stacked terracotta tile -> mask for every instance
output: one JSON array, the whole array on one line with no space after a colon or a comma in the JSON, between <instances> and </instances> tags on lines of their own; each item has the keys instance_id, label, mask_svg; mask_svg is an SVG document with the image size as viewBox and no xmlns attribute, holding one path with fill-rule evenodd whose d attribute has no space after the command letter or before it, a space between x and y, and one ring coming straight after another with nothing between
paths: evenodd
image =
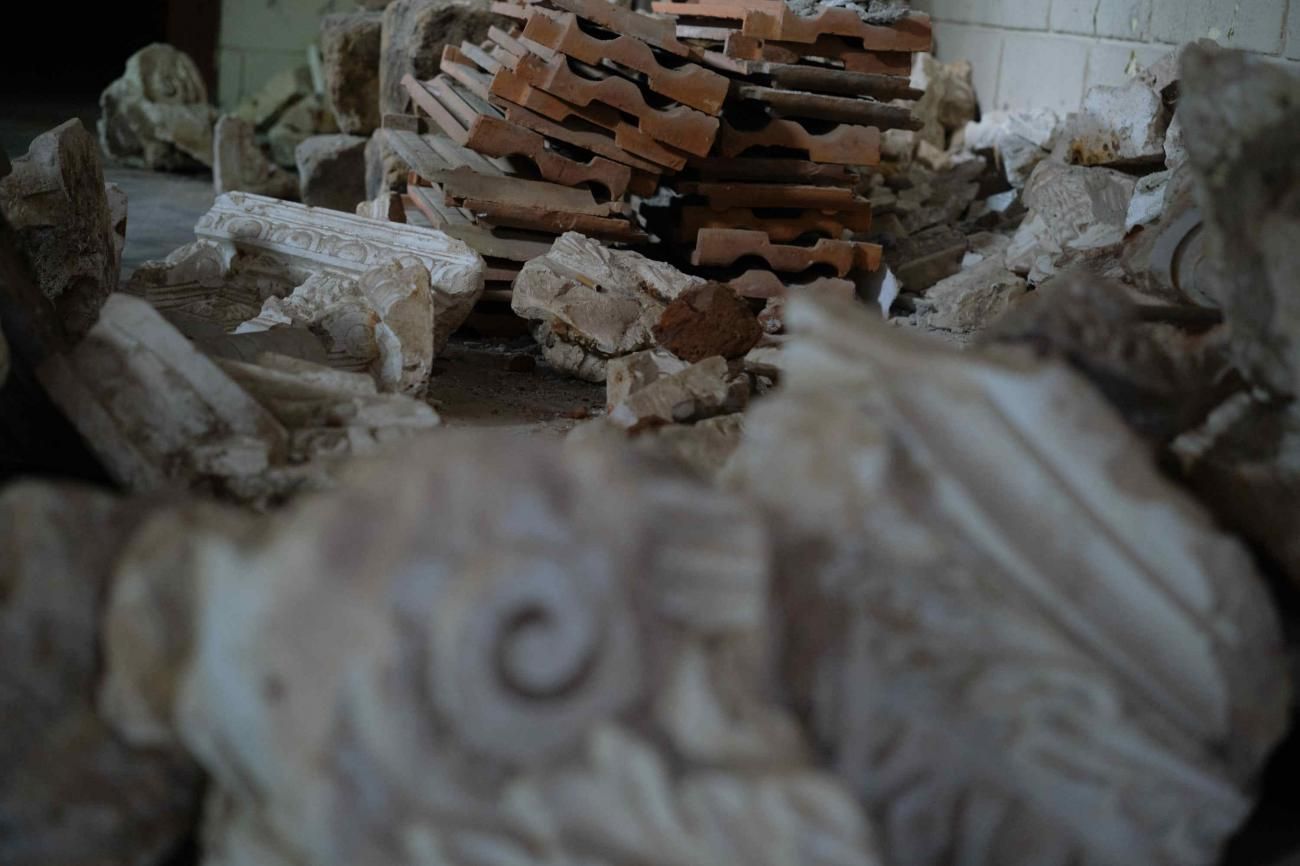
<instances>
[{"instance_id":1,"label":"stacked terracotta tile","mask_svg":"<svg viewBox=\"0 0 1300 866\"><path fill-rule=\"evenodd\" d=\"M682 196L672 211L676 242L692 246L690 263L707 276L730 281L743 295L772 298L793 286L815 283L851 294L862 277L880 266L881 248L852 238L870 230L871 205L855 192L861 170L879 164L883 130L917 128L908 100L921 96L909 86L913 52L930 50L929 16L910 15L888 26L868 25L854 10L830 7L811 17L797 16L782 0L703 0L699 2L655 2L653 11L675 16L677 35L703 64L727 75L731 83L714 148L708 159L692 158L672 186Z\"/></svg>"},{"instance_id":2,"label":"stacked terracotta tile","mask_svg":"<svg viewBox=\"0 0 1300 866\"><path fill-rule=\"evenodd\" d=\"M868 26L853 10L829 9L810 19L797 16L780 0L656 3L654 16L599 0L494 2L503 22L483 44L445 48L440 74L426 82L407 77L404 85L437 134L390 133L413 173L408 199L431 224L460 237L489 259L492 299L509 297L507 279L562 231L573 230L611 242L639 243L647 239L628 203L630 193L649 197L663 186L674 193L666 221L653 229L668 244L664 255L699 273L729 282L748 297L773 297L789 286L816 282L850 292L856 279L880 266L880 247L850 238L870 229L870 204L854 192L860 178L855 169L879 163L882 130L916 126L905 100L919 95L908 86L912 52L929 49L929 17L912 15L890 26Z\"/></svg>"},{"instance_id":3,"label":"stacked terracotta tile","mask_svg":"<svg viewBox=\"0 0 1300 866\"><path fill-rule=\"evenodd\" d=\"M646 241L628 202L629 194L652 195L665 174L681 169L691 155L709 155L720 125L717 116L729 91L727 78L689 60L690 50L676 39L673 20L635 12L600 0L551 0L546 4L496 3L504 27L492 29L487 42L445 48L438 75L429 81L404 80L414 105L427 116L433 135L386 131L394 147L412 169L408 200L430 223L466 241L489 260L489 300L505 298L509 279L527 259L545 252L556 235L571 230L616 244Z\"/></svg>"}]
</instances>

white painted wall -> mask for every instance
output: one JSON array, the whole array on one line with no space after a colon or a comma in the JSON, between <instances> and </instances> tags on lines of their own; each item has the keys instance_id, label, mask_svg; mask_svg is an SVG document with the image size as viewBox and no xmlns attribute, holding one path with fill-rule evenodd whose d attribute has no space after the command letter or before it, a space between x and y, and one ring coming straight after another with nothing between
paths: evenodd
<instances>
[{"instance_id":1,"label":"white painted wall","mask_svg":"<svg viewBox=\"0 0 1300 866\"><path fill-rule=\"evenodd\" d=\"M1050 107L1064 113L1077 108L1086 89L1094 85L1121 83L1131 71L1149 64L1179 44L1208 37L1226 46L1252 51L1286 62L1300 61L1300 0L913 0L913 7L933 14L937 56L946 61L965 59L971 61L980 102L984 110Z\"/></svg>"},{"instance_id":2,"label":"white painted wall","mask_svg":"<svg viewBox=\"0 0 1300 866\"><path fill-rule=\"evenodd\" d=\"M358 7L354 0L223 0L218 59L218 100L223 107L232 107L245 96L255 93L268 80L280 71L306 63L308 46L317 41L321 16L335 12L353 11Z\"/></svg>"}]
</instances>

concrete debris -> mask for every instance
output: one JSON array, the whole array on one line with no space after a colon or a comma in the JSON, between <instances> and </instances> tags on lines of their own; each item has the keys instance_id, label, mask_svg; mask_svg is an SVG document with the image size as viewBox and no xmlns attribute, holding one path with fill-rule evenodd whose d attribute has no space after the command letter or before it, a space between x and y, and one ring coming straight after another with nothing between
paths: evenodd
<instances>
[{"instance_id":1,"label":"concrete debris","mask_svg":"<svg viewBox=\"0 0 1300 866\"><path fill-rule=\"evenodd\" d=\"M962 147L972 151L991 150L997 155L1007 182L1014 188L1020 189L1025 186L1036 166L1050 155L1056 143L1061 125L1060 117L1050 109L1042 109L1030 112L991 112L983 116L980 121L967 124L961 140Z\"/></svg>"},{"instance_id":2,"label":"concrete debris","mask_svg":"<svg viewBox=\"0 0 1300 866\"><path fill-rule=\"evenodd\" d=\"M742 364L731 364L719 355L688 365L661 350L649 350L611 360L608 365L607 389L608 419L625 430L633 431L664 424L679 424L743 410L748 402L750 388L748 379L741 371Z\"/></svg>"},{"instance_id":3,"label":"concrete debris","mask_svg":"<svg viewBox=\"0 0 1300 866\"><path fill-rule=\"evenodd\" d=\"M111 295L98 322L71 352L49 358L36 373L49 396L80 433L116 482L131 491L152 491L176 485L192 487L219 482L227 467L237 460L236 472L259 472L283 457L288 437L279 423L145 302L122 294Z\"/></svg>"},{"instance_id":4,"label":"concrete debris","mask_svg":"<svg viewBox=\"0 0 1300 866\"><path fill-rule=\"evenodd\" d=\"M285 298L268 298L258 316L240 326L235 333L247 333L288 326L306 327L323 340L331 366L369 373L381 389L417 395L426 387L434 355L434 303L428 270L418 264L405 268L394 262L362 274L357 280L319 272Z\"/></svg>"},{"instance_id":5,"label":"concrete debris","mask_svg":"<svg viewBox=\"0 0 1300 866\"><path fill-rule=\"evenodd\" d=\"M1294 143L1300 136L1299 76L1286 68L1239 53L1192 45L1183 50L1181 114L1191 166L1198 180L1197 195L1205 221L1206 250L1217 269L1216 294L1232 333L1234 354L1241 370L1253 381L1279 395L1300 396L1300 259L1300 168L1295 158Z\"/></svg>"},{"instance_id":6,"label":"concrete debris","mask_svg":"<svg viewBox=\"0 0 1300 866\"><path fill-rule=\"evenodd\" d=\"M100 97L99 137L105 153L113 160L135 167L166 171L183 170L212 165L212 134L216 116L198 68L189 56L168 44L156 43L139 50L128 59L123 77L110 84Z\"/></svg>"},{"instance_id":7,"label":"concrete debris","mask_svg":"<svg viewBox=\"0 0 1300 866\"><path fill-rule=\"evenodd\" d=\"M778 636L792 702L804 708L821 747L881 830L884 862L925 864L989 860L1008 866L1055 862L1211 864L1251 811L1251 786L1263 762L1286 730L1290 691L1279 625L1267 590L1246 551L1157 469L1147 452L1100 397L1063 365L949 349L884 327L858 307L795 299L785 384L747 413L745 437L722 477L728 488L752 495L771 517L778 558L775 590L789 619ZM1079 787L1074 762L1039 761L1030 754L1072 755L1090 768L1089 785ZM1133 792L1157 810L1127 807L1120 792ZM1004 808L963 810L971 802L1013 804L1013 819ZM1039 708L1069 706L1069 724Z\"/></svg>"},{"instance_id":8,"label":"concrete debris","mask_svg":"<svg viewBox=\"0 0 1300 866\"><path fill-rule=\"evenodd\" d=\"M321 19L320 46L324 70L326 98L340 130L347 134L369 136L380 124L379 84L382 12L363 12L326 15Z\"/></svg>"},{"instance_id":9,"label":"concrete debris","mask_svg":"<svg viewBox=\"0 0 1300 866\"><path fill-rule=\"evenodd\" d=\"M439 415L426 403L403 395L378 393L371 376L339 370L296 358L268 353L260 356L255 364L218 358L216 362L225 373L249 393L281 423L288 432L286 459L311 472L328 473L330 462L340 458L377 455L396 442L428 431L440 424ZM269 472L266 479L252 478L245 488L265 496L257 485L278 480ZM315 487L329 483L316 479Z\"/></svg>"},{"instance_id":10,"label":"concrete debris","mask_svg":"<svg viewBox=\"0 0 1300 866\"><path fill-rule=\"evenodd\" d=\"M118 216L125 232L124 196L114 194L111 208L97 143L76 118L34 138L27 154L13 161L11 173L0 179L0 207L45 301L53 307L54 326L67 341L75 341L95 323L101 304L117 288L120 264Z\"/></svg>"},{"instance_id":11,"label":"concrete debris","mask_svg":"<svg viewBox=\"0 0 1300 866\"><path fill-rule=\"evenodd\" d=\"M1006 268L1003 257L1009 242L1002 236L986 236L989 246L981 251L967 256L961 270L929 287L916 302L915 324L927 329L950 332L956 335L972 335L987 328L1025 296L1027 287L1025 279Z\"/></svg>"},{"instance_id":12,"label":"concrete debris","mask_svg":"<svg viewBox=\"0 0 1300 866\"><path fill-rule=\"evenodd\" d=\"M1050 160L1039 163L1023 192L1023 200L1029 212L1016 234L1006 255L1007 265L1018 274L1027 275L1030 283L1039 283L1052 275L1071 255L1115 247L1123 241L1130 204L1136 187L1136 178L1110 169L1064 165Z\"/></svg>"},{"instance_id":13,"label":"concrete debris","mask_svg":"<svg viewBox=\"0 0 1300 866\"><path fill-rule=\"evenodd\" d=\"M381 114L402 114L407 112L411 100L401 82L409 74L422 81L432 79L438 72L444 46L459 47L463 41L476 46L488 37L488 29L498 23L488 0L395 0L384 10L379 78L380 94L379 106Z\"/></svg>"},{"instance_id":14,"label":"concrete debris","mask_svg":"<svg viewBox=\"0 0 1300 866\"><path fill-rule=\"evenodd\" d=\"M572 445L579 448L614 447L631 448L655 459L670 462L705 480L712 480L724 467L740 443L744 428L743 413L716 416L690 423L652 425L630 433L606 417L593 420L578 426L566 437ZM608 444L588 444L598 439L605 440Z\"/></svg>"},{"instance_id":15,"label":"concrete debris","mask_svg":"<svg viewBox=\"0 0 1300 866\"><path fill-rule=\"evenodd\" d=\"M1140 80L1132 79L1120 86L1095 86L1086 95L1080 112L1072 117L1066 134L1069 162L1082 165L1139 166L1164 163L1165 157L1164 145L1169 123L1169 114L1159 94Z\"/></svg>"},{"instance_id":16,"label":"concrete debris","mask_svg":"<svg viewBox=\"0 0 1300 866\"><path fill-rule=\"evenodd\" d=\"M1176 110L1171 119L1164 142L1165 164L1170 171L1177 171L1185 165L1188 159L1186 142L1180 115Z\"/></svg>"},{"instance_id":17,"label":"concrete debris","mask_svg":"<svg viewBox=\"0 0 1300 866\"><path fill-rule=\"evenodd\" d=\"M315 92L311 73L308 67L304 65L284 70L267 80L261 89L244 100L236 109L235 114L261 131L269 129L286 110Z\"/></svg>"},{"instance_id":18,"label":"concrete debris","mask_svg":"<svg viewBox=\"0 0 1300 866\"><path fill-rule=\"evenodd\" d=\"M751 307L724 283L711 282L691 288L680 294L668 304L652 331L657 344L684 361L697 362L716 355L730 360L743 356L757 343L762 334L762 329Z\"/></svg>"},{"instance_id":19,"label":"concrete debris","mask_svg":"<svg viewBox=\"0 0 1300 866\"><path fill-rule=\"evenodd\" d=\"M812 17L824 10L833 9L848 9L856 13L864 22L876 26L885 26L899 22L909 14L911 7L909 0L789 0L788 7L797 14L806 17Z\"/></svg>"},{"instance_id":20,"label":"concrete debris","mask_svg":"<svg viewBox=\"0 0 1300 866\"><path fill-rule=\"evenodd\" d=\"M396 394L379 394L370 375L344 372L296 358L264 353L254 363L207 357L144 301L117 293L109 298L99 322L72 352L48 359L36 373L52 400L79 431L114 480L130 491L147 492L179 487L205 491L250 504L267 504L296 492L330 486L338 458L374 454L393 441L437 426L439 418L427 404Z\"/></svg>"},{"instance_id":21,"label":"concrete debris","mask_svg":"<svg viewBox=\"0 0 1300 866\"><path fill-rule=\"evenodd\" d=\"M249 122L235 115L222 115L215 125L213 149L214 154L213 169L214 190L217 195L235 191L245 192L283 199L296 199L298 195L298 179L271 161L257 143L255 127Z\"/></svg>"},{"instance_id":22,"label":"concrete debris","mask_svg":"<svg viewBox=\"0 0 1300 866\"><path fill-rule=\"evenodd\" d=\"M359 136L339 134L309 137L297 145L296 157L301 199L307 205L355 213L357 204L367 199L365 153L368 139Z\"/></svg>"},{"instance_id":23,"label":"concrete debris","mask_svg":"<svg viewBox=\"0 0 1300 866\"><path fill-rule=\"evenodd\" d=\"M653 331L670 303L688 290L705 284L704 280L684 274L667 263L654 261L634 252L613 250L597 241L571 231L558 238L548 254L526 262L513 284L512 309L530 322L544 356L554 367L588 381L605 382L608 360L652 348L656 343Z\"/></svg>"},{"instance_id":24,"label":"concrete debris","mask_svg":"<svg viewBox=\"0 0 1300 866\"><path fill-rule=\"evenodd\" d=\"M96 713L95 692L101 671L100 624L114 561L144 514L144 509L89 488L28 482L9 486L0 497L0 654L6 660L0 669L0 807L5 831L0 832L0 862L13 866L114 864L148 866L167 860L194 830L202 781L198 768L175 747L139 748L125 743Z\"/></svg>"},{"instance_id":25,"label":"concrete debris","mask_svg":"<svg viewBox=\"0 0 1300 866\"><path fill-rule=\"evenodd\" d=\"M1064 360L1089 381L1135 431L1155 443L1164 443L1196 425L1239 384L1232 372L1221 335L1203 333L1209 318L1189 319L1187 307L1140 304L1125 286L1076 272L1047 281L980 337L984 343L1027 346L1039 355Z\"/></svg>"},{"instance_id":26,"label":"concrete debris","mask_svg":"<svg viewBox=\"0 0 1300 866\"><path fill-rule=\"evenodd\" d=\"M1158 221L1164 211L1169 184L1173 171L1163 171L1141 177L1137 182L1125 222L1125 233L1130 232L1136 227L1149 225Z\"/></svg>"},{"instance_id":27,"label":"concrete debris","mask_svg":"<svg viewBox=\"0 0 1300 866\"><path fill-rule=\"evenodd\" d=\"M915 134L921 143L928 144L938 152L946 152L950 136L974 121L978 113L978 106L972 77L973 71L969 61L960 61L950 64L940 62L928 53L915 54L912 75L912 84L916 89L924 91L924 95L914 104L913 114L925 125Z\"/></svg>"}]
</instances>

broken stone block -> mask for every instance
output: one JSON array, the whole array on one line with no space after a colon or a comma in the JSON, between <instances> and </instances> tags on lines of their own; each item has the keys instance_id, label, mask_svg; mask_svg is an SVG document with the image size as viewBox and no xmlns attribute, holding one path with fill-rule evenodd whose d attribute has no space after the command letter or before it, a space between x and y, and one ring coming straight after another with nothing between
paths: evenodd
<instances>
[{"instance_id":1,"label":"broken stone block","mask_svg":"<svg viewBox=\"0 0 1300 866\"><path fill-rule=\"evenodd\" d=\"M1144 176L1138 180L1129 208L1125 223L1125 233L1132 231L1135 227L1148 225L1157 222L1163 213L1165 207L1167 190L1172 174L1170 170Z\"/></svg>"},{"instance_id":2,"label":"broken stone block","mask_svg":"<svg viewBox=\"0 0 1300 866\"><path fill-rule=\"evenodd\" d=\"M652 348L656 343L653 330L669 304L687 290L704 284L704 280L684 274L667 263L655 261L630 251L615 250L573 231L557 238L549 253L526 263L513 283L512 309L532 324L534 335L548 361L557 368L588 381L605 382L607 361L612 358Z\"/></svg>"},{"instance_id":3,"label":"broken stone block","mask_svg":"<svg viewBox=\"0 0 1300 866\"><path fill-rule=\"evenodd\" d=\"M1300 78L1284 67L1239 53L1191 45L1184 49L1179 113L1185 128L1190 164L1199 182L1196 194L1204 218L1207 260L1218 264L1216 293L1233 338L1234 355L1241 370L1252 381L1280 395L1300 396L1300 268L1300 170L1293 147L1300 132L1300 105L1296 99Z\"/></svg>"},{"instance_id":4,"label":"broken stone block","mask_svg":"<svg viewBox=\"0 0 1300 866\"><path fill-rule=\"evenodd\" d=\"M298 194L298 179L272 162L263 152L257 143L255 129L252 124L234 115L222 115L216 123L213 148L214 153L213 170L214 191L218 195L235 190L284 199L295 199Z\"/></svg>"},{"instance_id":5,"label":"broken stone block","mask_svg":"<svg viewBox=\"0 0 1300 866\"><path fill-rule=\"evenodd\" d=\"M950 225L938 225L910 236L901 238L885 253L885 261L901 286L911 292L919 293L959 270L963 258L969 250L969 242L963 233Z\"/></svg>"},{"instance_id":6,"label":"broken stone block","mask_svg":"<svg viewBox=\"0 0 1300 866\"><path fill-rule=\"evenodd\" d=\"M1083 272L1063 275L1047 281L980 337L985 344L1026 346L1040 356L1063 360L1089 381L1134 430L1154 443L1164 443L1201 421L1240 381L1230 374L1230 365L1221 340L1204 335L1204 321L1190 330L1156 318L1152 306L1141 307L1124 285L1092 277Z\"/></svg>"},{"instance_id":7,"label":"broken stone block","mask_svg":"<svg viewBox=\"0 0 1300 866\"><path fill-rule=\"evenodd\" d=\"M712 480L723 468L740 443L743 432L743 412L716 416L691 423L654 425L634 431L626 430L604 416L576 426L565 439L574 447L584 448L628 446L654 459L670 461L704 480Z\"/></svg>"},{"instance_id":8,"label":"broken stone block","mask_svg":"<svg viewBox=\"0 0 1300 866\"><path fill-rule=\"evenodd\" d=\"M438 75L444 45L459 46L464 40L476 45L487 39L489 28L497 23L489 0L397 0L386 7L383 16L379 80L381 114L405 114L411 101L401 82L404 76L411 73L417 80L428 80Z\"/></svg>"},{"instance_id":9,"label":"broken stone block","mask_svg":"<svg viewBox=\"0 0 1300 866\"><path fill-rule=\"evenodd\" d=\"M266 132L266 141L272 160L278 165L286 169L297 169L296 150L302 142L314 136L338 133L337 125L322 96L313 92L303 96L280 113Z\"/></svg>"},{"instance_id":10,"label":"broken stone block","mask_svg":"<svg viewBox=\"0 0 1300 866\"><path fill-rule=\"evenodd\" d=\"M27 482L10 486L0 496L0 655L5 661L0 667L0 861L9 866L89 866L106 863L140 866L162 863L178 849L197 821L202 779L198 768L175 748L136 748L122 741L96 712L95 693L101 671L100 620L115 558L146 510L99 491L67 485Z\"/></svg>"},{"instance_id":11,"label":"broken stone block","mask_svg":"<svg viewBox=\"0 0 1300 866\"><path fill-rule=\"evenodd\" d=\"M128 213L128 195L117 183L105 182L105 192L110 214L110 224L112 228L115 253L119 274L126 240Z\"/></svg>"},{"instance_id":12,"label":"broken stone block","mask_svg":"<svg viewBox=\"0 0 1300 866\"><path fill-rule=\"evenodd\" d=\"M1110 169L1067 165L1045 160L1038 165L1023 192L1023 201L1029 211L1006 254L1007 266L1017 273L1027 275L1030 283L1039 283L1054 273L1070 255L1114 247L1123 241L1130 203L1136 186L1136 178Z\"/></svg>"},{"instance_id":13,"label":"broken stone block","mask_svg":"<svg viewBox=\"0 0 1300 866\"><path fill-rule=\"evenodd\" d=\"M750 495L770 517L778 564L774 591L788 617L775 636L790 701L803 709L826 759L853 788L881 834L882 862L935 866L956 862L995 862L1002 866L1076 862L1210 866L1251 811L1253 785L1264 762L1287 729L1291 690L1277 613L1248 553L1183 491L1164 478L1146 449L1095 391L1062 364L954 349L889 328L858 307L792 298L788 370L781 388L747 412L744 440L721 477L725 487Z\"/></svg>"},{"instance_id":14,"label":"broken stone block","mask_svg":"<svg viewBox=\"0 0 1300 866\"><path fill-rule=\"evenodd\" d=\"M239 281L255 284L263 297L287 295L318 272L357 279L372 270L395 261L406 267L417 262L428 271L434 295L434 348L440 352L452 332L466 320L484 290L484 261L464 243L435 230L404 224L386 223L336 211L315 208L242 193L230 193L219 197L211 210L198 223L194 232L201 242L210 246ZM154 282L172 281L173 277L152 276ZM244 319L258 314L256 307Z\"/></svg>"},{"instance_id":15,"label":"broken stone block","mask_svg":"<svg viewBox=\"0 0 1300 866\"><path fill-rule=\"evenodd\" d=\"M611 359L608 366L607 397L609 421L626 430L637 430L664 424L688 422L741 411L749 400L749 380L722 357L716 356L691 364L684 363L659 349Z\"/></svg>"},{"instance_id":16,"label":"broken stone block","mask_svg":"<svg viewBox=\"0 0 1300 866\"><path fill-rule=\"evenodd\" d=\"M124 288L125 292L142 298L161 313L172 325L190 337L223 334L232 330L242 322L257 315L262 306L267 280L256 275L246 279L230 267L242 263L213 241L197 241L172 251L164 260L146 262L134 271ZM268 290L286 293L292 289L275 280Z\"/></svg>"},{"instance_id":17,"label":"broken stone block","mask_svg":"<svg viewBox=\"0 0 1300 866\"><path fill-rule=\"evenodd\" d=\"M237 116L260 130L268 129L278 117L291 106L314 92L310 69L306 65L284 70L268 79L261 89L244 100L234 111Z\"/></svg>"},{"instance_id":18,"label":"broken stone block","mask_svg":"<svg viewBox=\"0 0 1300 866\"><path fill-rule=\"evenodd\" d=\"M809 296L830 296L852 301L858 298L856 282L850 280L820 279L801 286L788 286L785 294L768 299L763 310L757 318L765 335L784 333L784 314L786 302L792 295ZM889 306L897 296L897 285L886 267L878 296L878 305L887 316ZM756 352L760 352L763 348L757 344L744 356L747 364Z\"/></svg>"},{"instance_id":19,"label":"broken stone block","mask_svg":"<svg viewBox=\"0 0 1300 866\"><path fill-rule=\"evenodd\" d=\"M276 421L143 300L116 293L105 302L99 321L68 354L52 356L36 372L51 399L78 431L115 481L131 491L149 491L176 485L193 486L214 482L196 455L226 450L255 452L258 466L263 467L283 453L287 434Z\"/></svg>"},{"instance_id":20,"label":"broken stone block","mask_svg":"<svg viewBox=\"0 0 1300 866\"><path fill-rule=\"evenodd\" d=\"M134 606L156 644L177 649L133 654L127 676L144 686L150 718L169 724L212 776L204 850L265 854L238 862L379 863L386 851L467 852L453 861L747 866L815 862L829 849L843 866L877 866L872 829L840 781L820 768L793 715L772 697L765 638L773 617L768 586L769 555L759 514L739 499L614 445L571 447L559 442L474 432L437 434L386 459L356 466L339 487L268 518L237 515L208 531L190 521L153 528L153 557L142 542L119 570L115 586L160 602ZM109 643L106 665L110 679L126 662Z\"/></svg>"},{"instance_id":21,"label":"broken stone block","mask_svg":"<svg viewBox=\"0 0 1300 866\"><path fill-rule=\"evenodd\" d=\"M295 150L302 202L308 205L354 213L358 204L367 199L365 153L367 139L358 136L340 135L313 136L302 141Z\"/></svg>"},{"instance_id":22,"label":"broken stone block","mask_svg":"<svg viewBox=\"0 0 1300 866\"><path fill-rule=\"evenodd\" d=\"M357 205L356 210L357 215L372 219L402 223L406 222L406 216L405 207L400 193L388 192L380 195L372 200L368 200Z\"/></svg>"},{"instance_id":23,"label":"broken stone block","mask_svg":"<svg viewBox=\"0 0 1300 866\"><path fill-rule=\"evenodd\" d=\"M993 149L1000 161L1007 181L1015 190L1023 188L1037 165L1049 156L1055 145L1061 124L1059 116L1049 108L1029 112L990 112L977 122L967 124L963 134L963 147L973 151Z\"/></svg>"},{"instance_id":24,"label":"broken stone block","mask_svg":"<svg viewBox=\"0 0 1300 866\"><path fill-rule=\"evenodd\" d=\"M966 128L967 123L974 121L978 112L978 105L974 88L970 61L942 63L926 52L914 55L912 78L912 85L925 94L912 105L913 116L924 124L917 134L918 139L938 151L946 150L950 133Z\"/></svg>"},{"instance_id":25,"label":"broken stone block","mask_svg":"<svg viewBox=\"0 0 1300 866\"><path fill-rule=\"evenodd\" d=\"M1025 279L1013 273L1005 266L1002 253L1007 245L1006 239L999 236L990 236L998 238L991 249L974 255L961 270L931 286L917 302L916 323L923 328L950 332L956 335L972 335L983 330L999 319L1026 294L1027 286Z\"/></svg>"},{"instance_id":26,"label":"broken stone block","mask_svg":"<svg viewBox=\"0 0 1300 866\"><path fill-rule=\"evenodd\" d=\"M424 390L431 370L434 353L434 305L428 270L418 264L405 268L394 262L352 279L329 274L315 274L286 298L268 298L258 316L238 328L236 333L251 333L284 326L308 328L323 340L329 365L370 374L382 390L416 394Z\"/></svg>"},{"instance_id":27,"label":"broken stone block","mask_svg":"<svg viewBox=\"0 0 1300 866\"><path fill-rule=\"evenodd\" d=\"M1085 96L1080 112L1072 118L1068 132L1068 154L1070 162L1081 165L1136 166L1162 163L1165 158L1164 144L1168 128L1169 116L1163 101L1157 92L1140 80L1132 79L1123 85L1117 86L1104 85L1092 87Z\"/></svg>"},{"instance_id":28,"label":"broken stone block","mask_svg":"<svg viewBox=\"0 0 1300 866\"><path fill-rule=\"evenodd\" d=\"M75 341L95 323L101 306L118 284L120 263L114 217L104 179L97 142L75 118L35 138L27 154L13 161L11 172L0 180L0 210L14 233L17 244L44 299L54 307L54 317L67 340Z\"/></svg>"},{"instance_id":29,"label":"broken stone block","mask_svg":"<svg viewBox=\"0 0 1300 866\"><path fill-rule=\"evenodd\" d=\"M1175 111L1169 125L1164 143L1165 161L1167 169L1173 172L1183 167L1188 161L1187 149L1180 115Z\"/></svg>"},{"instance_id":30,"label":"broken stone block","mask_svg":"<svg viewBox=\"0 0 1300 866\"><path fill-rule=\"evenodd\" d=\"M216 363L272 414L288 430L287 462L294 464L307 464L318 473L329 473L331 460L377 454L398 441L427 432L441 424L438 414L426 403L401 394L380 394L369 375L349 372L295 358L268 353L260 356L254 364L219 358Z\"/></svg>"},{"instance_id":31,"label":"broken stone block","mask_svg":"<svg viewBox=\"0 0 1300 866\"><path fill-rule=\"evenodd\" d=\"M606 405L607 411L622 402L633 393L660 379L682 372L692 365L663 349L651 349L620 357L608 365L606 381Z\"/></svg>"},{"instance_id":32,"label":"broken stone block","mask_svg":"<svg viewBox=\"0 0 1300 866\"><path fill-rule=\"evenodd\" d=\"M1191 487L1223 523L1259 547L1295 584L1300 585L1300 510L1294 506L1300 499L1300 413L1294 405L1268 405L1243 392L1230 399L1208 416L1202 426L1184 433L1170 447Z\"/></svg>"},{"instance_id":33,"label":"broken stone block","mask_svg":"<svg viewBox=\"0 0 1300 866\"><path fill-rule=\"evenodd\" d=\"M728 359L742 357L757 343L763 331L748 303L727 285L714 281L684 291L668 304L652 331L658 345L687 362L697 362L716 355Z\"/></svg>"},{"instance_id":34,"label":"broken stone block","mask_svg":"<svg viewBox=\"0 0 1300 866\"><path fill-rule=\"evenodd\" d=\"M379 86L381 38L383 16L381 12L358 12L327 15L321 19L320 46L324 69L326 99L341 132L356 135L369 135L380 125Z\"/></svg>"},{"instance_id":35,"label":"broken stone block","mask_svg":"<svg viewBox=\"0 0 1300 866\"><path fill-rule=\"evenodd\" d=\"M217 111L208 103L208 94L197 66L187 55L170 45L154 43L138 51L128 59L123 77L110 84L100 98L99 136L105 153L111 158L126 165L155 170L183 170L212 165L212 133Z\"/></svg>"},{"instance_id":36,"label":"broken stone block","mask_svg":"<svg viewBox=\"0 0 1300 866\"><path fill-rule=\"evenodd\" d=\"M388 135L388 130L381 128L375 132L366 145L365 154L365 177L367 198L373 200L388 192L404 192L411 167L392 144Z\"/></svg>"}]
</instances>

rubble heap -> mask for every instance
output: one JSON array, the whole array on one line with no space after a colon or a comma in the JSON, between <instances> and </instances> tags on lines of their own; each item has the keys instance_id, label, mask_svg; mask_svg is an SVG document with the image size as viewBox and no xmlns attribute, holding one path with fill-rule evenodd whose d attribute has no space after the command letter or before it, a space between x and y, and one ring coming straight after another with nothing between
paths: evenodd
<instances>
[{"instance_id":1,"label":"rubble heap","mask_svg":"<svg viewBox=\"0 0 1300 866\"><path fill-rule=\"evenodd\" d=\"M503 20L484 43L444 47L439 74L428 80L402 79L412 103L435 131L421 135L419 120L391 117L377 150L390 152L410 170L407 198L422 219L463 239L487 257L494 272L489 299L508 299L507 277L539 252L548 234L574 230L611 243L647 241L629 206L629 196L648 197L664 186L675 194L655 229L681 267L727 283L744 297L774 298L790 284L817 282L852 296L856 279L880 267L881 249L850 237L870 230L871 205L854 191L861 179L854 169L879 163L882 130L920 128L908 105L882 101L919 97L908 82L913 53L930 48L929 18L910 15L886 26L869 25L848 10L829 10L810 20L789 13L781 0L739 4L668 4L662 9L678 18L656 17L596 0L494 3ZM408 215L377 180L369 191L384 198L370 213ZM765 30L757 21L779 12L780 24Z\"/></svg>"},{"instance_id":2,"label":"rubble heap","mask_svg":"<svg viewBox=\"0 0 1300 866\"><path fill-rule=\"evenodd\" d=\"M728 86L719 135L707 158L692 158L668 184L676 195L668 209L669 240L697 272L727 282L745 297L773 298L812 282L851 298L863 277L881 267L881 247L856 239L871 229L871 204L855 190L863 182L858 170L879 165L884 131L921 128L909 101L922 95L908 83L914 54L931 49L929 17L919 14L903 16L886 25L869 24L851 9L825 8L808 18L797 14L781 0L711 2L656 2L652 9L676 16L676 35L704 65L727 76Z\"/></svg>"}]
</instances>

